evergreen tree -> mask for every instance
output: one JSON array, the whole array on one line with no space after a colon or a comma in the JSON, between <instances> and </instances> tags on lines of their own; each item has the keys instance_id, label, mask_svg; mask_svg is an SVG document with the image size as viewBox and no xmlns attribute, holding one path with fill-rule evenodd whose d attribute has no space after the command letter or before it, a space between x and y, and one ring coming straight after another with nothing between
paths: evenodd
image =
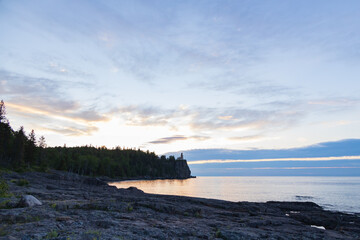
<instances>
[{"instance_id":1,"label":"evergreen tree","mask_svg":"<svg viewBox=\"0 0 360 240\"><path fill-rule=\"evenodd\" d=\"M41 168L45 169L47 164L45 160L46 156L46 153L44 149L45 149L47 145L46 144L45 138L46 137L42 136L39 138L38 145L38 153L37 164L41 166Z\"/></svg>"},{"instance_id":2,"label":"evergreen tree","mask_svg":"<svg viewBox=\"0 0 360 240\"><path fill-rule=\"evenodd\" d=\"M47 147L45 137L41 136L36 145L36 137L33 129L27 137L22 126L17 132L12 129L5 115L6 111L4 102L0 100L0 166L15 170L23 170L26 165L29 169L34 168L45 170L48 168L73 172L80 174L95 176L99 175L113 177L175 177L175 157L171 155L168 159L164 155L159 158L154 152L147 151L145 152L139 149L123 148L117 147L114 149L108 149L104 146L96 148L92 146L74 147Z\"/></svg>"},{"instance_id":3,"label":"evergreen tree","mask_svg":"<svg viewBox=\"0 0 360 240\"><path fill-rule=\"evenodd\" d=\"M43 136L41 136L38 142L38 146L41 148L46 148L47 145L46 144L45 137Z\"/></svg>"},{"instance_id":4,"label":"evergreen tree","mask_svg":"<svg viewBox=\"0 0 360 240\"><path fill-rule=\"evenodd\" d=\"M6 122L6 116L5 118L6 112L6 110L5 105L3 100L1 100L0 103L0 123L5 122Z\"/></svg>"},{"instance_id":5,"label":"evergreen tree","mask_svg":"<svg viewBox=\"0 0 360 240\"><path fill-rule=\"evenodd\" d=\"M23 126L21 126L19 130L15 132L15 135L13 149L13 160L12 164L15 169L20 169L24 167L24 161L25 147L26 137Z\"/></svg>"},{"instance_id":6,"label":"evergreen tree","mask_svg":"<svg viewBox=\"0 0 360 240\"><path fill-rule=\"evenodd\" d=\"M36 160L36 139L34 130L32 130L26 142L25 149L25 161L28 165L29 166L32 164L34 164Z\"/></svg>"},{"instance_id":7,"label":"evergreen tree","mask_svg":"<svg viewBox=\"0 0 360 240\"><path fill-rule=\"evenodd\" d=\"M0 103L0 165L4 167L9 166L10 164L12 151L11 150L13 140L14 136L14 133L5 115L6 115L6 109L3 100L1 100Z\"/></svg>"}]
</instances>

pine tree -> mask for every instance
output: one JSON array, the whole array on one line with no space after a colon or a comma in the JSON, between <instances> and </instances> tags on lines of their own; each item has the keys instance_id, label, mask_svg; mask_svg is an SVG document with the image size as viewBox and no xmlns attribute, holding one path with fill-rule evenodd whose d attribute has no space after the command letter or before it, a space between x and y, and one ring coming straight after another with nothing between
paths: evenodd
<instances>
[{"instance_id":1,"label":"pine tree","mask_svg":"<svg viewBox=\"0 0 360 240\"><path fill-rule=\"evenodd\" d=\"M25 129L21 126L19 130L15 132L15 136L13 150L13 164L12 164L14 168L19 169L23 167L25 162L24 163L25 146L26 138L24 130Z\"/></svg>"},{"instance_id":2,"label":"pine tree","mask_svg":"<svg viewBox=\"0 0 360 240\"><path fill-rule=\"evenodd\" d=\"M38 142L38 148L39 146L38 152L39 150L38 162L37 162L42 168L46 168L46 164L47 165L45 161L46 157L46 154L45 149L47 145L46 144L45 137L43 136L41 136Z\"/></svg>"},{"instance_id":3,"label":"pine tree","mask_svg":"<svg viewBox=\"0 0 360 240\"><path fill-rule=\"evenodd\" d=\"M6 112L6 110L5 105L3 100L1 100L0 103L0 123L5 122L6 120L6 116L5 118Z\"/></svg>"},{"instance_id":4,"label":"pine tree","mask_svg":"<svg viewBox=\"0 0 360 240\"><path fill-rule=\"evenodd\" d=\"M34 130L33 129L29 135L27 142L26 140L25 153L25 161L28 165L29 166L35 163L36 159L36 139Z\"/></svg>"},{"instance_id":5,"label":"pine tree","mask_svg":"<svg viewBox=\"0 0 360 240\"><path fill-rule=\"evenodd\" d=\"M14 133L5 115L6 115L6 110L5 105L3 100L1 100L0 103L0 165L5 167L9 167L11 159L12 149L12 144L14 136Z\"/></svg>"},{"instance_id":6,"label":"pine tree","mask_svg":"<svg viewBox=\"0 0 360 240\"><path fill-rule=\"evenodd\" d=\"M45 137L43 136L41 136L38 142L38 146L41 148L46 148L47 145L46 144Z\"/></svg>"}]
</instances>

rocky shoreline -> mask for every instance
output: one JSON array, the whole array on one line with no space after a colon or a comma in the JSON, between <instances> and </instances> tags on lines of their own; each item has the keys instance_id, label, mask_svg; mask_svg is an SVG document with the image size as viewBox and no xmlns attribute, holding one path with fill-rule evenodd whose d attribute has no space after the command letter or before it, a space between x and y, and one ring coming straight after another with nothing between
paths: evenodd
<instances>
[{"instance_id":1,"label":"rocky shoreline","mask_svg":"<svg viewBox=\"0 0 360 240\"><path fill-rule=\"evenodd\" d=\"M54 171L47 173L30 172L26 173L6 173L1 177L6 180L9 186L10 196L0 198L0 239L20 239L24 240L37 239L138 239L360 239L360 214L349 214L338 212L325 211L313 202L272 202L262 203L240 202L236 203L219 200L174 196L147 194L135 188L120 189L107 185L102 179L85 177L70 173ZM36 198L42 204L26 202L30 195Z\"/></svg>"}]
</instances>

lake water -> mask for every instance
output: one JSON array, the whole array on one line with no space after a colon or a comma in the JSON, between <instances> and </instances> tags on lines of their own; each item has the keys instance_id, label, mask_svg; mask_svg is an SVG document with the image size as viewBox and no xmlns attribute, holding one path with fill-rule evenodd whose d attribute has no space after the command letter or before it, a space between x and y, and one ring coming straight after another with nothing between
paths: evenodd
<instances>
[{"instance_id":1,"label":"lake water","mask_svg":"<svg viewBox=\"0 0 360 240\"><path fill-rule=\"evenodd\" d=\"M199 177L185 180L154 180L126 181L113 183L109 184L121 188L127 188L131 186L137 187L147 193L188 196L197 197L219 199L231 201L250 201L255 202L278 201L312 201L324 207L325 209L360 213L360 177Z\"/></svg>"}]
</instances>

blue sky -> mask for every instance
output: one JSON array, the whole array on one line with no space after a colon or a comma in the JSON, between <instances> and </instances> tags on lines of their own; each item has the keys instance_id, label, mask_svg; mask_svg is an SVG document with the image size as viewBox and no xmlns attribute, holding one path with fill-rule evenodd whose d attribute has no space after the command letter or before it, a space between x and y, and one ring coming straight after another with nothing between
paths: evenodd
<instances>
[{"instance_id":1,"label":"blue sky","mask_svg":"<svg viewBox=\"0 0 360 240\"><path fill-rule=\"evenodd\" d=\"M135 1L11 1L2 0L0 5L0 98L5 101L10 122L16 129L23 125L28 132L33 128L38 136L44 135L49 146L64 145L72 146L84 144L132 147L163 153L195 149L232 149L239 150L296 148L325 142L359 138L360 128L360 79L360 1Z\"/></svg>"},{"instance_id":2,"label":"blue sky","mask_svg":"<svg viewBox=\"0 0 360 240\"><path fill-rule=\"evenodd\" d=\"M193 175L198 176L294 176L360 176L360 139L348 139L334 142L326 142L304 147L284 149L264 149L242 150L220 149L194 149L182 152L187 159ZM179 155L181 152L172 152L171 155Z\"/></svg>"}]
</instances>

